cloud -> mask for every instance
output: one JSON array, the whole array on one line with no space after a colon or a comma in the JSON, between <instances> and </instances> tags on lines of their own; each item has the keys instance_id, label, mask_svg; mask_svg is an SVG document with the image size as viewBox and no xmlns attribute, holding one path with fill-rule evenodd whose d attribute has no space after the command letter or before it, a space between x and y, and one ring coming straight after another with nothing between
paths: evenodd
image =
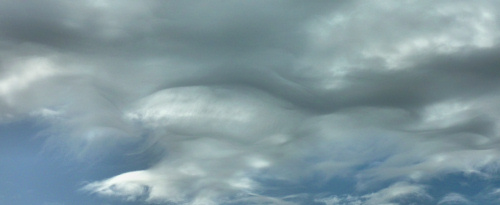
<instances>
[{"instance_id":1,"label":"cloud","mask_svg":"<svg viewBox=\"0 0 500 205\"><path fill-rule=\"evenodd\" d=\"M401 202L395 204L415 203L420 199L427 200L431 198L426 192L424 187L419 185L413 185L402 182L392 185L375 193L370 194L363 197L367 198L366 204L381 204L390 203L399 199Z\"/></svg>"},{"instance_id":2,"label":"cloud","mask_svg":"<svg viewBox=\"0 0 500 205\"><path fill-rule=\"evenodd\" d=\"M383 189L382 189L377 192L364 195L360 196L344 195L338 196L337 195L321 198L317 198L313 201L329 205L359 205L392 204L414 204L420 202L427 202L433 198L427 194L425 187L421 185L411 184L404 182L398 182L388 187Z\"/></svg>"},{"instance_id":3,"label":"cloud","mask_svg":"<svg viewBox=\"0 0 500 205\"><path fill-rule=\"evenodd\" d=\"M497 173L500 154L497 149L499 128L498 53L499 24L496 14L500 8L494 1L345 1L306 3L295 1L181 2L135 1L76 1L72 3L52 1L0 2L0 46L0 122L5 123L23 119L35 119L43 124L44 130L38 134L46 138L45 151L58 150L70 159L98 164L117 156L126 156L155 150L150 166L87 183L81 190L100 196L153 203L196 204L289 204L311 203L338 204L404 204L441 199L439 203L447 203L460 198L458 194L440 196L427 186L433 179L457 173L489 179ZM352 189L343 193L334 193L329 183L337 179L347 179ZM331 197L315 198L321 192Z\"/></svg>"},{"instance_id":4,"label":"cloud","mask_svg":"<svg viewBox=\"0 0 500 205\"><path fill-rule=\"evenodd\" d=\"M468 199L461 195L456 193L450 193L446 195L439 201L438 205L439 204L472 204Z\"/></svg>"},{"instance_id":5,"label":"cloud","mask_svg":"<svg viewBox=\"0 0 500 205\"><path fill-rule=\"evenodd\" d=\"M314 200L315 202L322 203L326 205L359 205L363 204L362 200L364 200L362 198L354 196L348 195L344 196L332 196L324 198L319 198Z\"/></svg>"},{"instance_id":6,"label":"cloud","mask_svg":"<svg viewBox=\"0 0 500 205\"><path fill-rule=\"evenodd\" d=\"M154 130L155 139L167 150L167 156L158 164L151 169L126 173L108 180L87 185L84 189L91 190L98 194L125 197L128 201L143 196L149 202L162 201L169 201L175 203L199 203L216 204L222 198L238 193L251 196L259 186L252 178L258 175L259 171L273 165L275 147L293 140L289 133L296 128L291 125L298 124L302 114L290 109L290 105L261 92L245 90L247 94L243 95L239 89L224 87L182 87L163 90L157 92L138 101L137 106L132 106L131 111L125 114L125 118L143 124L145 128ZM189 196L196 196L192 200Z\"/></svg>"}]
</instances>

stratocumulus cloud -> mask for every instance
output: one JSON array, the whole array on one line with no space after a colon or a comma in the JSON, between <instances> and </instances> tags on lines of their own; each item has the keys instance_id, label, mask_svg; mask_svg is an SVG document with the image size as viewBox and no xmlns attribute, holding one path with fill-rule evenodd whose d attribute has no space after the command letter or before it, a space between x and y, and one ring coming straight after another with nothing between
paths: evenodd
<instances>
[{"instance_id":1,"label":"stratocumulus cloud","mask_svg":"<svg viewBox=\"0 0 500 205\"><path fill-rule=\"evenodd\" d=\"M5 125L28 120L39 122L36 137L45 139L42 153L57 153L66 156L58 159L91 166L87 172L97 171L121 158L120 164L141 164L140 168L122 170L113 176L81 177L74 192L111 203L138 204L182 204L199 205L222 204L342 204L359 205L392 204L498 204L500 153L499 147L500 89L499 3L493 0L459 1L254 1L93 1L31 0L26 1L3 1L0 5L0 123Z\"/></svg>"}]
</instances>

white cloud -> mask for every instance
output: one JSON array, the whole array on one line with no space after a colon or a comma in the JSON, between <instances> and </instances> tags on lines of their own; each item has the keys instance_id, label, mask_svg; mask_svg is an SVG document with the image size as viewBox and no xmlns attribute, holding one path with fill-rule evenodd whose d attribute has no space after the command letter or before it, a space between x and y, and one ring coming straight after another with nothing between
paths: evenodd
<instances>
[{"instance_id":1,"label":"white cloud","mask_svg":"<svg viewBox=\"0 0 500 205\"><path fill-rule=\"evenodd\" d=\"M450 205L455 204L459 204L463 205L472 204L472 202L471 202L466 198L464 196L457 193L450 193L446 195L437 203L439 204L443 204L443 205L447 204Z\"/></svg>"},{"instance_id":2,"label":"white cloud","mask_svg":"<svg viewBox=\"0 0 500 205\"><path fill-rule=\"evenodd\" d=\"M0 81L0 95L3 95L5 97L19 90L28 88L32 83L38 80L54 75L57 70L52 67L54 66L48 58L36 58L24 60L16 65L12 65L12 68L16 73L9 74Z\"/></svg>"},{"instance_id":3,"label":"white cloud","mask_svg":"<svg viewBox=\"0 0 500 205\"><path fill-rule=\"evenodd\" d=\"M335 195L327 197L317 198L313 201L320 203L324 203L326 205L377 205L384 204L388 205L409 204L413 204L419 201L427 201L432 200L432 197L426 192L426 188L424 186L416 184L412 184L405 182L398 182L386 188L380 190L376 192L360 196L344 195L339 196Z\"/></svg>"},{"instance_id":4,"label":"white cloud","mask_svg":"<svg viewBox=\"0 0 500 205\"><path fill-rule=\"evenodd\" d=\"M422 199L427 200L432 198L426 191L424 186L420 185L410 184L403 182L399 182L390 186L375 193L369 194L362 197L367 199L365 203L368 205L383 204L398 204L393 201L398 200L403 200L402 204L403 203L408 203L412 201L418 201L414 199ZM409 197L406 200L405 197Z\"/></svg>"},{"instance_id":5,"label":"white cloud","mask_svg":"<svg viewBox=\"0 0 500 205\"><path fill-rule=\"evenodd\" d=\"M59 74L58 68L55 65L50 58L42 57L30 57L32 58L21 59L17 61L9 63L4 66L7 68L0 77L0 103L5 103L6 107L4 112L0 115L0 121L7 116L5 115L16 115L20 112L24 112L32 106L23 107L24 104L30 104L23 101L25 93L35 89L36 84L49 79L54 76Z\"/></svg>"},{"instance_id":6,"label":"white cloud","mask_svg":"<svg viewBox=\"0 0 500 205\"><path fill-rule=\"evenodd\" d=\"M362 197L358 197L349 195L344 195L346 196L333 196L322 198L318 198L314 200L315 202L320 203L324 203L324 205L361 205L363 204L363 200Z\"/></svg>"},{"instance_id":7,"label":"white cloud","mask_svg":"<svg viewBox=\"0 0 500 205\"><path fill-rule=\"evenodd\" d=\"M168 154L160 163L147 170L126 173L104 181L92 183L86 186L85 190L104 196L114 196L130 200L145 198L148 202L163 201L170 201L175 203L204 204L218 204L218 201L237 193L245 195L252 194L261 186L253 178L261 170L272 166L277 159L273 155L277 145L287 143L287 136L295 123L301 118L301 114L283 109L281 101L257 92L250 95L239 93L242 91L226 88L194 87L186 87L163 90L138 101L125 116L128 120L144 125L146 129L152 129L155 137Z\"/></svg>"}]
</instances>

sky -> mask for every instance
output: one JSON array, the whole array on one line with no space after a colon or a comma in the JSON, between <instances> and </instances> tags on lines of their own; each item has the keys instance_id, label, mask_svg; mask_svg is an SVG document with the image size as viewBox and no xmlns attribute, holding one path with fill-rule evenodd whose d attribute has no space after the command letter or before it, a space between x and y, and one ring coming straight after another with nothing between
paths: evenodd
<instances>
[{"instance_id":1,"label":"sky","mask_svg":"<svg viewBox=\"0 0 500 205\"><path fill-rule=\"evenodd\" d=\"M500 17L500 3L495 0L339 0L335 1L261 0L224 1L220 0L189 1L133 0L2 0L0 4L0 204L25 205L245 205L249 204L286 205L487 205L500 203Z\"/></svg>"}]
</instances>

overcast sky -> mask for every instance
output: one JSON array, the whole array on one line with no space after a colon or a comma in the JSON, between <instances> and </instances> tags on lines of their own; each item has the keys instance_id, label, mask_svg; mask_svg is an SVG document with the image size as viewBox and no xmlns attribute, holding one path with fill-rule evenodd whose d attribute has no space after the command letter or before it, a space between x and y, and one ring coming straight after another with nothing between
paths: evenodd
<instances>
[{"instance_id":1,"label":"overcast sky","mask_svg":"<svg viewBox=\"0 0 500 205\"><path fill-rule=\"evenodd\" d=\"M487 205L500 203L500 20L500 3L496 0L383 0L309 1L287 0L210 1L110 0L0 0L0 204L25 205L142 205L155 204L178 205L371 205L390 204Z\"/></svg>"}]
</instances>

